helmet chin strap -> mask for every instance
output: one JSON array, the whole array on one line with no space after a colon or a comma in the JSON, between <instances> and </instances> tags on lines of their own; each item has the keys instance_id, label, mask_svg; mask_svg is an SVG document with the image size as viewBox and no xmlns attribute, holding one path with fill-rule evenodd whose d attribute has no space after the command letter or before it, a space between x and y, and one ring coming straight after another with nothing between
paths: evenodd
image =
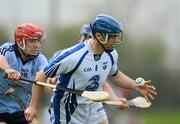
<instances>
[{"instance_id":1,"label":"helmet chin strap","mask_svg":"<svg viewBox=\"0 0 180 124\"><path fill-rule=\"evenodd\" d=\"M22 41L22 46L18 43L17 42L18 48L18 49L20 52L24 57L22 58L27 59L32 59L36 57L36 55L34 55L26 54L24 51L26 47L24 38Z\"/></svg>"},{"instance_id":2,"label":"helmet chin strap","mask_svg":"<svg viewBox=\"0 0 180 124\"><path fill-rule=\"evenodd\" d=\"M25 43L25 39L23 37L22 41L22 44L21 44L17 42L18 47L22 50L24 50L26 46ZM21 45L22 45L22 46L21 47Z\"/></svg>"},{"instance_id":3,"label":"helmet chin strap","mask_svg":"<svg viewBox=\"0 0 180 124\"><path fill-rule=\"evenodd\" d=\"M33 55L27 54L22 50L24 49L22 49L18 46L20 48L18 48L20 52L24 57L21 57L27 59L32 59L36 57L36 55Z\"/></svg>"},{"instance_id":4,"label":"helmet chin strap","mask_svg":"<svg viewBox=\"0 0 180 124\"><path fill-rule=\"evenodd\" d=\"M109 52L113 51L113 49L109 50L111 49L106 49L103 44L107 43L108 37L107 35L104 42L100 40L94 35L93 35L98 42L104 50L105 52Z\"/></svg>"}]
</instances>

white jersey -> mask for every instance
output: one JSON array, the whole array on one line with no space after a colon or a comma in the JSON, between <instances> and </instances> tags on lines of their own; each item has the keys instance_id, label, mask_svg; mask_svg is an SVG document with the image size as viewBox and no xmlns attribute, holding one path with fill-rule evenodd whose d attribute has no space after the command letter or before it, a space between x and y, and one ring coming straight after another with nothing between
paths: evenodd
<instances>
[{"instance_id":1,"label":"white jersey","mask_svg":"<svg viewBox=\"0 0 180 124\"><path fill-rule=\"evenodd\" d=\"M93 91L97 91L102 90L103 83L104 83L108 76L115 74L117 70L117 65L118 55L115 49L111 52L107 53L105 52L101 55L94 55L91 48L88 40L86 41L78 44L70 48L63 50L58 57L49 63L49 64L45 69L44 67L44 71L48 77L53 77L56 75L60 74L60 76L57 85L70 88L73 89L84 90ZM66 92L60 90L56 90L51 100L52 100L53 104L58 106L60 102L78 104L89 104L93 102L91 101L86 98L74 95L74 94Z\"/></svg>"}]
</instances>

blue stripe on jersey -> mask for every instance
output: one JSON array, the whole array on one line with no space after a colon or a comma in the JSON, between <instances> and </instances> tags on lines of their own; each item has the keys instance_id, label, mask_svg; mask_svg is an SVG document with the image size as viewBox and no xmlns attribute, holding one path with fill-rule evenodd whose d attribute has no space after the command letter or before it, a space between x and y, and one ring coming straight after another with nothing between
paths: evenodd
<instances>
[{"instance_id":1,"label":"blue stripe on jersey","mask_svg":"<svg viewBox=\"0 0 180 124\"><path fill-rule=\"evenodd\" d=\"M66 117L67 122L68 124L71 119L71 116L74 112L77 107L77 103L76 96L75 94L69 93L68 96L67 101L65 105ZM73 82L73 89L75 89L75 82ZM72 103L68 104L71 99L72 101Z\"/></svg>"},{"instance_id":2,"label":"blue stripe on jersey","mask_svg":"<svg viewBox=\"0 0 180 124\"><path fill-rule=\"evenodd\" d=\"M55 94L54 92L53 101L52 105L53 104L54 116L55 120L54 118L55 121L54 124L60 124L59 117L60 119L60 105L61 95L59 94Z\"/></svg>"},{"instance_id":3,"label":"blue stripe on jersey","mask_svg":"<svg viewBox=\"0 0 180 124\"><path fill-rule=\"evenodd\" d=\"M51 62L50 63L45 69L44 67L44 71L47 76L52 77L56 76L56 73L60 64L59 64L61 60L62 60L72 54L76 52L85 46L85 44L83 43L79 43L77 46L61 55L56 59Z\"/></svg>"},{"instance_id":4,"label":"blue stripe on jersey","mask_svg":"<svg viewBox=\"0 0 180 124\"><path fill-rule=\"evenodd\" d=\"M107 53L109 56L111 60L113 66L114 63L114 60L112 55L111 52L107 52Z\"/></svg>"},{"instance_id":5,"label":"blue stripe on jersey","mask_svg":"<svg viewBox=\"0 0 180 124\"><path fill-rule=\"evenodd\" d=\"M70 72L66 74L61 74L59 80L60 83L57 84L58 86L67 87L69 83L69 79L70 80L72 75L78 68L87 54L88 54L89 51L86 51L80 59L74 69ZM56 109L59 108L59 109L54 112L55 116L55 120L58 121L60 120L60 116L57 112L61 113L59 112L60 108L60 106L59 106L61 100L62 99L65 92L66 91L59 90L57 90L53 93L55 94L59 94L54 96L61 96L59 97L54 97L53 102L55 102L55 104L52 104L55 106L52 108ZM75 109L77 106L76 94L75 96L74 93L70 99L69 100L69 97L67 101L71 101L70 102L71 105L65 107L66 111L66 117L68 123L71 119L71 118L70 114L71 115L74 113ZM74 81L73 89L75 89L75 83ZM57 101L59 102L59 104L57 104ZM57 122L57 124L61 123L59 122ZM58 100L55 99L60 99ZM70 94L69 96L71 96ZM69 111L70 109L70 113ZM57 114L59 115L56 115Z\"/></svg>"},{"instance_id":6,"label":"blue stripe on jersey","mask_svg":"<svg viewBox=\"0 0 180 124\"><path fill-rule=\"evenodd\" d=\"M49 59L49 63L50 62L53 60L57 57L58 57L58 56L61 52L63 50L58 50L58 51L53 54L53 56Z\"/></svg>"}]
</instances>

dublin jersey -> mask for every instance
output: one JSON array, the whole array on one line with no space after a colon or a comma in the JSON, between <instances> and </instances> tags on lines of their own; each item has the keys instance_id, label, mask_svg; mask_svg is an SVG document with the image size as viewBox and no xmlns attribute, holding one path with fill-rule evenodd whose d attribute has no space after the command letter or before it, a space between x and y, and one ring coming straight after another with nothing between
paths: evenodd
<instances>
[{"instance_id":1,"label":"dublin jersey","mask_svg":"<svg viewBox=\"0 0 180 124\"><path fill-rule=\"evenodd\" d=\"M60 75L58 80L57 85L70 88L73 89L84 90L93 91L97 91L102 90L102 86L107 77L116 73L117 69L117 63L118 55L115 49L114 51L107 53L105 52L101 55L94 55L90 46L90 41L86 41L78 44L70 48L61 51L60 55L50 62L47 67L43 68L45 73L48 77L53 77L56 75ZM93 102L85 98L70 93L59 90L55 90L54 94L51 100L55 106L58 106L60 102L78 104L89 104Z\"/></svg>"},{"instance_id":2,"label":"dublin jersey","mask_svg":"<svg viewBox=\"0 0 180 124\"><path fill-rule=\"evenodd\" d=\"M9 42L7 43L6 43L1 46L0 47L0 55L1 55L5 56L11 68L15 69L16 70L21 73L21 76L25 78L34 79L35 77L36 72L40 70L48 64L47 60L45 56L39 53L37 57L33 59L28 60L27 62L23 63L18 53L16 44L13 42ZM25 82L17 82L21 84L22 84L23 87L18 86L16 87L15 83L18 83L10 80L4 79L0 75L0 113L11 113L19 111L22 111L22 109L18 103L17 102L17 98L16 98L12 95L5 95L8 90L9 89L13 87L15 89L14 93L20 98L25 106L26 108L28 104L30 99L29 96L29 92L27 91L31 91L32 85L32 84ZM2 74L4 72L0 72L2 76Z\"/></svg>"}]
</instances>

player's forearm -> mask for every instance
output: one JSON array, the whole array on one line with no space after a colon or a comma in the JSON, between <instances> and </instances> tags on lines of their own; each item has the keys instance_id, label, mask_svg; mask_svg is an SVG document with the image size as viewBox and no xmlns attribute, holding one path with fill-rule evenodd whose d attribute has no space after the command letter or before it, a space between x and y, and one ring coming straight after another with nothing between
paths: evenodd
<instances>
[{"instance_id":1,"label":"player's forearm","mask_svg":"<svg viewBox=\"0 0 180 124\"><path fill-rule=\"evenodd\" d=\"M31 100L29 106L32 106L37 109L39 105L40 101L41 96L40 98L41 94L42 90L43 90L42 86L36 85L34 83L32 91L32 95Z\"/></svg>"},{"instance_id":2,"label":"player's forearm","mask_svg":"<svg viewBox=\"0 0 180 124\"><path fill-rule=\"evenodd\" d=\"M119 98L118 97L114 92L111 86L109 86L111 85L107 83L109 82L105 82L103 86L103 91L105 91L109 93L110 95L110 99L113 100L118 100Z\"/></svg>"},{"instance_id":3,"label":"player's forearm","mask_svg":"<svg viewBox=\"0 0 180 124\"><path fill-rule=\"evenodd\" d=\"M136 83L135 84L135 80L132 79L120 71L116 74L118 75L112 76L109 78L111 81L113 83L123 88L134 90L136 91L138 87Z\"/></svg>"},{"instance_id":4,"label":"player's forearm","mask_svg":"<svg viewBox=\"0 0 180 124\"><path fill-rule=\"evenodd\" d=\"M10 66L6 58L2 55L0 55L0 68L4 70L8 69L9 67L10 69Z\"/></svg>"},{"instance_id":5,"label":"player's forearm","mask_svg":"<svg viewBox=\"0 0 180 124\"><path fill-rule=\"evenodd\" d=\"M38 108L39 104L40 104L41 94L43 91L43 87L39 85L34 84L33 87L32 91L32 95L30 103L30 106L32 106L36 108ZM39 71L41 72L37 72L36 77L36 81L45 81L46 79L46 77L43 71Z\"/></svg>"}]
</instances>

